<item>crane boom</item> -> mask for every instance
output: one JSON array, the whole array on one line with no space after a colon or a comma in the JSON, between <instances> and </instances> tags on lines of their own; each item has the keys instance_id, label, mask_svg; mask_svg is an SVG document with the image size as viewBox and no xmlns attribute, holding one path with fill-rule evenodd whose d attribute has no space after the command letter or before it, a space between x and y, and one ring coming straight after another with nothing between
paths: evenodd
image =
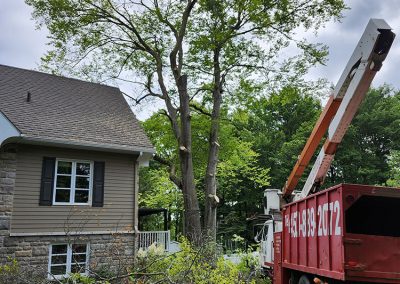
<instances>
[{"instance_id":1,"label":"crane boom","mask_svg":"<svg viewBox=\"0 0 400 284\"><path fill-rule=\"evenodd\" d=\"M311 192L322 184L336 152L337 147L341 141L362 101L365 96L372 81L376 74L380 69L389 51L395 36L390 27L383 19L371 19L366 28L340 78L326 106L320 116L303 150L282 190L283 196L286 198L290 196L296 187L300 178L326 132L328 129L328 136L316 160L299 197L301 198L305 197Z\"/></svg>"}]
</instances>

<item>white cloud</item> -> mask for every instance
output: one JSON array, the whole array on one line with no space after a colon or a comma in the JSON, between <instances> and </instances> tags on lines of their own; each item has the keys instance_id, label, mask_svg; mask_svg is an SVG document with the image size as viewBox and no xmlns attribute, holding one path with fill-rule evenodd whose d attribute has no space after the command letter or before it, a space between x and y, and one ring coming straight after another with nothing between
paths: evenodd
<instances>
[{"instance_id":1,"label":"white cloud","mask_svg":"<svg viewBox=\"0 0 400 284\"><path fill-rule=\"evenodd\" d=\"M1 29L0 38L0 63L2 64L31 69L35 68L40 61L40 57L46 52L47 33L48 34L46 30L35 30L35 23L31 18L31 8L25 4L23 0L14 0L12 1L1 1L0 12L0 25Z\"/></svg>"},{"instance_id":2,"label":"white cloud","mask_svg":"<svg viewBox=\"0 0 400 284\"><path fill-rule=\"evenodd\" d=\"M323 77L335 84L339 78L364 30L370 18L382 18L390 25L395 33L400 30L400 19L397 14L400 9L400 1L396 0L374 1L376 0L353 0L346 3L352 9L345 11L343 20L340 22L332 22L328 24L325 29L320 31L319 36L314 40L329 45L329 54L327 66L319 66L312 69L307 78L313 79ZM383 66L374 79L373 86L378 86L384 83L389 83L400 90L400 81L396 72L396 66L400 66L400 43L398 37L394 42L391 50Z\"/></svg>"}]
</instances>

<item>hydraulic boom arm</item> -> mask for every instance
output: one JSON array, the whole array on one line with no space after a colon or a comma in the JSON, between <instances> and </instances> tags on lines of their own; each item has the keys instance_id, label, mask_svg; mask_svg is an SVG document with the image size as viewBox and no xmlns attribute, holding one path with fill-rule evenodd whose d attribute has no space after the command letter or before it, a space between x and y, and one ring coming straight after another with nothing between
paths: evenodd
<instances>
[{"instance_id":1,"label":"hydraulic boom arm","mask_svg":"<svg viewBox=\"0 0 400 284\"><path fill-rule=\"evenodd\" d=\"M340 78L325 108L317 122L302 152L282 190L284 199L290 197L297 185L300 178L326 132L328 129L328 135L303 188L300 198L306 197L311 192L320 187L324 180L335 154L337 147L341 141L362 101L365 96L374 77L381 67L389 51L395 36L390 27L384 20L378 19L371 19L368 24Z\"/></svg>"}]
</instances>

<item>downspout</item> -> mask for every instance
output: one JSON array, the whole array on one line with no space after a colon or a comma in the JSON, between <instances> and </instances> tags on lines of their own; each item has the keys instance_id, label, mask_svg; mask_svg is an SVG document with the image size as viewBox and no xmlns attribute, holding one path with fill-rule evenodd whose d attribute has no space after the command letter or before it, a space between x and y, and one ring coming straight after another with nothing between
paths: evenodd
<instances>
[{"instance_id":1,"label":"downspout","mask_svg":"<svg viewBox=\"0 0 400 284\"><path fill-rule=\"evenodd\" d=\"M135 262L136 260L138 249L138 238L139 234L138 221L139 215L138 217L139 212L138 203L139 183L139 160L138 162L139 156L136 160L134 167L134 214L133 218L134 218L133 222L134 226L134 252L133 254ZM143 152L139 153L142 154L142 153Z\"/></svg>"},{"instance_id":2,"label":"downspout","mask_svg":"<svg viewBox=\"0 0 400 284\"><path fill-rule=\"evenodd\" d=\"M139 190L139 171L140 167L148 167L150 159L152 159L154 153L144 152L141 151L139 155L136 160L134 168L134 214L133 218L134 218L133 222L134 228L134 253L133 253L135 260L137 255L138 249L138 243L139 229L138 225L139 211L139 202L138 198Z\"/></svg>"}]
</instances>

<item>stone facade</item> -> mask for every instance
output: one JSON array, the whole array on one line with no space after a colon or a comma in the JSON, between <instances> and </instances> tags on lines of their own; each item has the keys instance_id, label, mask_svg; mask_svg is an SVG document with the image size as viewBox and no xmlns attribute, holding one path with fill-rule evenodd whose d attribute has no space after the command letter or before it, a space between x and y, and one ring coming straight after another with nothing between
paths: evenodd
<instances>
[{"instance_id":1,"label":"stone facade","mask_svg":"<svg viewBox=\"0 0 400 284\"><path fill-rule=\"evenodd\" d=\"M134 234L107 234L97 235L60 236L46 236L4 237L3 245L0 249L0 263L6 263L8 257L15 259L22 268L27 267L35 267L35 270L41 272L45 276L48 270L49 252L49 246L52 244L75 243L90 243L90 249L89 262L91 271L107 270L111 272L120 273L126 271L125 269L133 264Z\"/></svg>"},{"instance_id":2,"label":"stone facade","mask_svg":"<svg viewBox=\"0 0 400 284\"><path fill-rule=\"evenodd\" d=\"M132 265L134 256L134 234L103 234L56 236L10 236L10 223L13 206L13 198L17 164L16 157L18 148L14 145L7 145L0 148L0 265L10 262L11 259L15 259L22 269L35 269L36 272L47 276L49 257L49 245L54 244L90 243L90 249L89 261L91 270L96 271L103 267L108 271L121 272L126 271L125 268Z\"/></svg>"},{"instance_id":3,"label":"stone facade","mask_svg":"<svg viewBox=\"0 0 400 284\"><path fill-rule=\"evenodd\" d=\"M12 211L13 197L16 174L16 154L17 150L15 145L8 145L0 148L0 248L1 249L3 245L4 240L9 234ZM2 255L2 251L0 250L0 257Z\"/></svg>"}]
</instances>

